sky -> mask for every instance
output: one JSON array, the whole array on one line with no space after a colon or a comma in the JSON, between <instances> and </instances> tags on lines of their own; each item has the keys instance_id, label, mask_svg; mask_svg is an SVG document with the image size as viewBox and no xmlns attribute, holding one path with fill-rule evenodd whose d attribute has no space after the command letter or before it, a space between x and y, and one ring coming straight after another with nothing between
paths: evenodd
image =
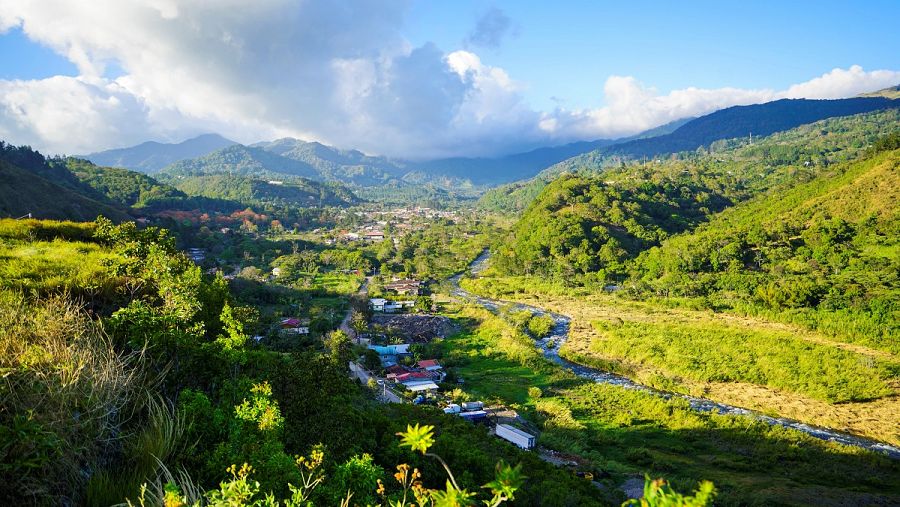
<instances>
[{"instance_id":1,"label":"sky","mask_svg":"<svg viewBox=\"0 0 900 507\"><path fill-rule=\"evenodd\" d=\"M420 159L453 156L492 156L575 141L628 136L678 119L706 114L721 108L787 98L841 98L900 84L900 29L900 1L682 2L531 1L325 0L90 0L0 0L0 139L15 144L28 144L49 154L81 154L154 140L173 143L201 133L216 132L245 144L289 136L387 156Z\"/></svg>"}]
</instances>

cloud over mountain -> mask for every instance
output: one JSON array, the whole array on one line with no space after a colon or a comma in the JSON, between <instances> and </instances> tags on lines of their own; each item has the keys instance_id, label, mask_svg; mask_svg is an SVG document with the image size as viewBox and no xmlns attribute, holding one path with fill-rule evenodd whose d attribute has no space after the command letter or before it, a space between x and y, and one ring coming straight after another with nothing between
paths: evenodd
<instances>
[{"instance_id":1,"label":"cloud over mountain","mask_svg":"<svg viewBox=\"0 0 900 507\"><path fill-rule=\"evenodd\" d=\"M414 48L400 33L408 5L406 1L292 0L258 0L250 9L244 1L100 0L73 3L66 0L0 0L0 30L21 29L31 39L51 48L76 64L80 75L33 80L0 80L0 137L53 152L78 153L137 143L146 139L177 140L202 132L214 131L243 142L291 136L387 155L415 158L502 153L543 144L631 134L682 117L703 114L730 105L754 103L782 97L841 97L900 83L900 73L892 71L867 72L858 67L835 70L784 91L688 88L661 94L630 76L611 76L603 87L607 105L597 109L536 111L522 98L522 85L501 68L485 64L475 52L426 44ZM509 30L509 21L502 12L474 28L482 47L489 47Z\"/></svg>"}]
</instances>

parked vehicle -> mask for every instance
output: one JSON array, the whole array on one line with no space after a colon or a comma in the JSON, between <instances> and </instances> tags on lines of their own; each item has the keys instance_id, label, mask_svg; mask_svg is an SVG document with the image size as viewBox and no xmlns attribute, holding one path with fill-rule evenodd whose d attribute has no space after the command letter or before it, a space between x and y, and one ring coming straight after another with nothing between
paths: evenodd
<instances>
[{"instance_id":1,"label":"parked vehicle","mask_svg":"<svg viewBox=\"0 0 900 507\"><path fill-rule=\"evenodd\" d=\"M462 410L467 411L472 411L483 410L484 406L484 403L480 401L473 402L462 402Z\"/></svg>"},{"instance_id":2,"label":"parked vehicle","mask_svg":"<svg viewBox=\"0 0 900 507\"><path fill-rule=\"evenodd\" d=\"M449 405L443 409L444 413L449 414L457 414L461 412L461 408L460 405L456 404L451 404Z\"/></svg>"},{"instance_id":3,"label":"parked vehicle","mask_svg":"<svg viewBox=\"0 0 900 507\"><path fill-rule=\"evenodd\" d=\"M532 449L535 445L536 437L519 429L509 425L503 424L498 424L496 427L496 435L524 449Z\"/></svg>"},{"instance_id":4,"label":"parked vehicle","mask_svg":"<svg viewBox=\"0 0 900 507\"><path fill-rule=\"evenodd\" d=\"M487 412L483 411L470 411L468 412L460 412L458 415L463 418L472 422L479 422L487 420Z\"/></svg>"}]
</instances>

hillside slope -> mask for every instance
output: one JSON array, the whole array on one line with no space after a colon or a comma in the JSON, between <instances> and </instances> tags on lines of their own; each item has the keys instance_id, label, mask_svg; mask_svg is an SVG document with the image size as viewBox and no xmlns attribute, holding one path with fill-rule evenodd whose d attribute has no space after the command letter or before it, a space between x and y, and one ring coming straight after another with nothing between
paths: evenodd
<instances>
[{"instance_id":1,"label":"hillside slope","mask_svg":"<svg viewBox=\"0 0 900 507\"><path fill-rule=\"evenodd\" d=\"M88 161L74 158L65 159L64 167L81 182L108 199L123 207L144 207L161 200L170 202L174 200L188 198L184 193L168 185L159 182L146 174L117 167L100 167Z\"/></svg>"},{"instance_id":2,"label":"hillside slope","mask_svg":"<svg viewBox=\"0 0 900 507\"><path fill-rule=\"evenodd\" d=\"M296 179L278 184L252 178L226 174L214 174L216 175L196 176L174 180L178 189L190 195L248 203L273 202L295 204L301 206L344 206L358 203L359 199L343 186L304 179Z\"/></svg>"},{"instance_id":3,"label":"hillside slope","mask_svg":"<svg viewBox=\"0 0 900 507\"><path fill-rule=\"evenodd\" d=\"M755 105L730 107L690 121L669 134L649 139L642 139L614 145L604 151L608 154L624 155L635 158L690 151L722 139L743 138L752 135L761 137L831 117L847 116L885 109L900 108L900 103L884 97L867 97L831 100L786 99Z\"/></svg>"},{"instance_id":4,"label":"hillside slope","mask_svg":"<svg viewBox=\"0 0 900 507\"><path fill-rule=\"evenodd\" d=\"M804 125L759 139L755 137L752 146L746 138L718 142L719 146L708 152L684 152L664 160L650 162L643 165L647 170L655 172L677 170L687 173L700 169L714 173L716 178L727 178L730 186L743 188L746 196L789 178L796 168L821 167L840 161L853 159L879 138L900 129L900 108L888 109L850 116L831 118ZM547 184L563 173L613 173L627 171L636 163L620 156L607 154L601 150L580 155L550 167L531 179L502 186L490 190L481 197L479 206L488 210L519 213L531 203Z\"/></svg>"},{"instance_id":5,"label":"hillside slope","mask_svg":"<svg viewBox=\"0 0 900 507\"><path fill-rule=\"evenodd\" d=\"M99 214L116 221L129 220L129 215L122 210L80 194L70 189L52 182L27 170L16 167L0 159L0 217L20 217L29 214L35 218L63 220L88 221L94 220Z\"/></svg>"}]
</instances>

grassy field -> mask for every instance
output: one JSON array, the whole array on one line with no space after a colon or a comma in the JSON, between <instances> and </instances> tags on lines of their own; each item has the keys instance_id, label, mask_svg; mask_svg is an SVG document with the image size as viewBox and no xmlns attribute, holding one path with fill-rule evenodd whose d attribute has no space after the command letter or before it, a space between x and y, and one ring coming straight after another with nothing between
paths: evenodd
<instances>
[{"instance_id":1,"label":"grassy field","mask_svg":"<svg viewBox=\"0 0 900 507\"><path fill-rule=\"evenodd\" d=\"M70 242L62 240L25 242L0 238L0 287L27 291L34 290L41 292L64 290L76 287L88 287L103 284L106 276L102 262L112 256L97 244L81 242Z\"/></svg>"},{"instance_id":2,"label":"grassy field","mask_svg":"<svg viewBox=\"0 0 900 507\"><path fill-rule=\"evenodd\" d=\"M620 373L657 388L703 396L722 402L796 419L807 423L834 427L900 445L900 358L888 348L873 348L830 334L756 316L691 309L684 302L667 307L658 302L636 302L608 294L591 295L557 285L553 291L543 292L550 283L542 280L531 285L526 277L488 277L464 281L464 287L483 294L540 306L573 317L570 338L560 353L571 360Z\"/></svg>"},{"instance_id":3,"label":"grassy field","mask_svg":"<svg viewBox=\"0 0 900 507\"><path fill-rule=\"evenodd\" d=\"M585 381L543 359L528 337L509 324L483 310L469 308L456 318L466 331L446 340L444 362L465 379L464 389L477 398L504 402L541 428L540 443L553 449L574 453L590 460L594 467L620 478L643 473L670 478L676 486L690 491L700 479L713 480L722 492L716 504L731 505L815 504L820 505L858 505L900 503L900 483L896 483L900 465L884 457L853 448L818 440L795 431L772 426L743 417L722 416L693 412L682 399L666 400L649 394Z\"/></svg>"}]
</instances>

